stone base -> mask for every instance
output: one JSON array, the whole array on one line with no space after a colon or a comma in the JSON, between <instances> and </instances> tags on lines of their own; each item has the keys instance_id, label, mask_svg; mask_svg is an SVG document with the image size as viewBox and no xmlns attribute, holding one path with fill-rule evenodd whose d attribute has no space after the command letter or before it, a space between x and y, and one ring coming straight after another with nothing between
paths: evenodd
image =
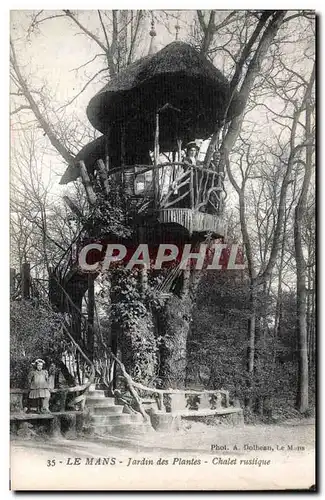
<instances>
[{"instance_id":1,"label":"stone base","mask_svg":"<svg viewBox=\"0 0 325 500\"><path fill-rule=\"evenodd\" d=\"M23 413L11 414L10 419L10 428L12 434L19 434L20 430L22 435L37 435L45 432L52 437L60 437L63 435L67 438L74 438L83 430L86 414L85 416L82 412L67 411L63 412L59 412L43 414Z\"/></svg>"},{"instance_id":2,"label":"stone base","mask_svg":"<svg viewBox=\"0 0 325 500\"><path fill-rule=\"evenodd\" d=\"M149 413L152 427L157 431L163 431L161 432L171 431L176 431L180 430L181 426L181 416L175 416L170 413L161 412L157 411L151 411L147 413Z\"/></svg>"},{"instance_id":3,"label":"stone base","mask_svg":"<svg viewBox=\"0 0 325 500\"><path fill-rule=\"evenodd\" d=\"M190 421L200 422L204 423L208 425L218 425L222 424L227 425L244 425L244 419L243 410L239 410L239 411L231 413L218 415L218 414L206 416L182 416L183 420Z\"/></svg>"}]
</instances>

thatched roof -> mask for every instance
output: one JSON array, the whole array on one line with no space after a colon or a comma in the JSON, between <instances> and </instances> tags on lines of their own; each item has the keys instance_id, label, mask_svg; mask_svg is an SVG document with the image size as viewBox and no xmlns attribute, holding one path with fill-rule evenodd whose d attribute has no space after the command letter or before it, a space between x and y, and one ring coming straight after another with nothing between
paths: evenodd
<instances>
[{"instance_id":1,"label":"thatched roof","mask_svg":"<svg viewBox=\"0 0 325 500\"><path fill-rule=\"evenodd\" d=\"M92 172L95 164L98 159L105 159L106 153L106 140L105 136L102 136L89 143L81 149L75 158L76 164L68 166L60 181L60 184L66 184L73 181L77 180L80 175L80 171L79 169L78 162L82 160L85 162L88 171Z\"/></svg>"},{"instance_id":2,"label":"thatched roof","mask_svg":"<svg viewBox=\"0 0 325 500\"><path fill-rule=\"evenodd\" d=\"M229 97L229 85L227 80L221 72L201 54L188 44L176 41L170 44L155 54L144 57L129 66L114 78L96 95L92 98L87 108L87 115L93 126L105 134L109 126L117 122L137 121L153 121L154 112L167 102L180 110L180 123L186 123L192 137L206 138L213 132L216 122L222 120ZM229 119L241 111L240 103L235 99L230 108L228 115ZM161 139L169 139L167 130L167 136Z\"/></svg>"},{"instance_id":3,"label":"thatched roof","mask_svg":"<svg viewBox=\"0 0 325 500\"><path fill-rule=\"evenodd\" d=\"M106 156L108 153L111 167L112 168L120 166L120 137L114 133L119 131L115 129L111 135L110 140L104 135L90 142L79 151L75 158L75 165L69 165L60 180L60 184L67 184L70 182L77 180L80 175L79 161L84 161L87 169L90 174L93 174L97 160L101 159L105 161ZM148 145L143 141L137 144L137 133L132 134L132 139L128 140L125 149L125 158L126 164L131 165L138 163L150 164L149 150L152 149L152 143Z\"/></svg>"},{"instance_id":4,"label":"thatched roof","mask_svg":"<svg viewBox=\"0 0 325 500\"><path fill-rule=\"evenodd\" d=\"M105 134L109 131L109 154L111 167L120 166L122 145L121 131L123 127L125 136L124 153L124 162L129 165L149 162L148 152L154 148L155 113L168 102L172 106L160 113L159 124L159 142L161 151L172 151L176 149L178 139L182 139L183 145L194 139L207 139L214 131L216 124L222 121L229 101L229 83L222 73L201 54L188 44L176 41L170 44L155 54L144 57L129 66L115 77L97 94L92 98L87 108L87 115L93 126ZM88 170L92 172L97 159L105 157L106 138L103 136L85 146L78 154L76 160L84 160ZM79 178L79 166L69 166L61 179L60 183L65 184ZM232 102L227 115L228 120L240 113L243 108L237 96Z\"/></svg>"}]
</instances>

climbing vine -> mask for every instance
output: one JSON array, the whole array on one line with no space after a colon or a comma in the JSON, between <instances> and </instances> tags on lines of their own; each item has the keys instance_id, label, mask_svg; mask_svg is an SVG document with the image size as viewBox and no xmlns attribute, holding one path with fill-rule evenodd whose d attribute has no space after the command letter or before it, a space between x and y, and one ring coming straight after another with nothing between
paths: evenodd
<instances>
[{"instance_id":1,"label":"climbing vine","mask_svg":"<svg viewBox=\"0 0 325 500\"><path fill-rule=\"evenodd\" d=\"M146 297L141 288L140 274L142 270L134 269L132 271L121 268L116 268L110 274L110 279L112 283L111 311L112 325L112 329L117 333L123 361L128 371L135 380L151 384L154 382L157 373L158 353L158 346L151 314Z\"/></svg>"}]
</instances>

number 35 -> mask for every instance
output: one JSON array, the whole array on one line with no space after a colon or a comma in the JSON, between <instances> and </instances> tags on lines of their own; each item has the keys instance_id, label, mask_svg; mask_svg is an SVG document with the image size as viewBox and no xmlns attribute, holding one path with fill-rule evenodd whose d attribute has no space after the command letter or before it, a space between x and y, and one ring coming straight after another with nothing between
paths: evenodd
<instances>
[{"instance_id":1,"label":"number 35","mask_svg":"<svg viewBox=\"0 0 325 500\"><path fill-rule=\"evenodd\" d=\"M56 463L55 459L51 459L53 460L47 460L47 467L55 466L56 464Z\"/></svg>"}]
</instances>

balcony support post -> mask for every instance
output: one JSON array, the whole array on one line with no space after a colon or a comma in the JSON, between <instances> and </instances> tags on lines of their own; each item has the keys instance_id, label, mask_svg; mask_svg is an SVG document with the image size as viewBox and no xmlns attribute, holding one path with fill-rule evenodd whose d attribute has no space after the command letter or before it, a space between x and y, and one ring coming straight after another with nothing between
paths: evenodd
<instances>
[{"instance_id":1,"label":"balcony support post","mask_svg":"<svg viewBox=\"0 0 325 500\"><path fill-rule=\"evenodd\" d=\"M154 169L153 174L154 196L154 203L156 209L158 207L159 199L159 173L158 169L159 155L159 110L156 114L155 121L155 127L154 150Z\"/></svg>"},{"instance_id":2,"label":"balcony support post","mask_svg":"<svg viewBox=\"0 0 325 500\"><path fill-rule=\"evenodd\" d=\"M190 167L190 187L189 185L190 191L190 208L193 209L194 209L195 204L194 195L194 176L193 169L194 168Z\"/></svg>"}]
</instances>

